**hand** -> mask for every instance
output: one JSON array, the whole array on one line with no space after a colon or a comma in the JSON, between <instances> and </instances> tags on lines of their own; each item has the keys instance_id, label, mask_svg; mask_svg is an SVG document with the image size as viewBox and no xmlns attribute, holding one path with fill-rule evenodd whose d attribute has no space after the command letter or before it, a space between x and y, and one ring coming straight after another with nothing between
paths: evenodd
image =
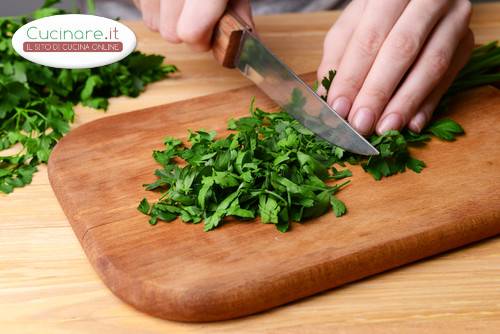
<instances>
[{"instance_id":1,"label":"hand","mask_svg":"<svg viewBox=\"0 0 500 334\"><path fill-rule=\"evenodd\" d=\"M375 130L380 134L392 129L399 130L407 126L414 132L420 132L430 119L437 104L459 71L466 64L474 45L473 35L468 27L471 14L471 5L469 1L461 0L353 0L328 33L325 40L323 58L317 74L320 80L331 68L338 71L328 95L328 102L342 117L347 118L354 128L364 135L369 135Z\"/></svg>"},{"instance_id":2,"label":"hand","mask_svg":"<svg viewBox=\"0 0 500 334\"><path fill-rule=\"evenodd\" d=\"M211 47L211 38L215 25L223 14L228 6L247 23L252 27L254 27L250 6L250 0L212 0L208 1L190 0L134 0L135 5L141 10L144 21L149 28L155 31L159 31L162 37L166 40L172 43L186 43L193 49L197 51L208 51Z\"/></svg>"}]
</instances>

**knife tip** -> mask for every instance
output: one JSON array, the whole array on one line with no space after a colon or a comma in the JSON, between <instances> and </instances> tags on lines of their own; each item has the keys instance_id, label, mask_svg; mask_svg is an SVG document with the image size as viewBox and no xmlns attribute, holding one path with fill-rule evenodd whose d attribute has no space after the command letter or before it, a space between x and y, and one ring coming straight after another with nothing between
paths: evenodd
<instances>
[{"instance_id":1,"label":"knife tip","mask_svg":"<svg viewBox=\"0 0 500 334\"><path fill-rule=\"evenodd\" d=\"M380 154L380 153L375 147L370 144L366 145L361 146L363 147L349 148L346 149L349 151L358 154L366 156L376 156Z\"/></svg>"}]
</instances>

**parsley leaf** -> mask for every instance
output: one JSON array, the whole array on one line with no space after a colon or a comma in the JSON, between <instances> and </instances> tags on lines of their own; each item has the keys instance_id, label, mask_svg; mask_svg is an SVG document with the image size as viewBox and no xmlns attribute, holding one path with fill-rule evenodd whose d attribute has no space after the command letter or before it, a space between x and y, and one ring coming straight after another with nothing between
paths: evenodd
<instances>
[{"instance_id":1,"label":"parsley leaf","mask_svg":"<svg viewBox=\"0 0 500 334\"><path fill-rule=\"evenodd\" d=\"M463 128L459 124L454 121L450 119L440 119L429 125L425 130L425 131L430 133L439 138L446 141L454 141L456 136L456 135L460 135L464 133Z\"/></svg>"},{"instance_id":2,"label":"parsley leaf","mask_svg":"<svg viewBox=\"0 0 500 334\"><path fill-rule=\"evenodd\" d=\"M340 200L334 196L332 195L330 198L330 202L333 209L334 214L338 217L339 217L343 215L347 212L347 209L344 203Z\"/></svg>"},{"instance_id":3,"label":"parsley leaf","mask_svg":"<svg viewBox=\"0 0 500 334\"><path fill-rule=\"evenodd\" d=\"M140 203L138 207L138 209L141 213L145 214L149 214L150 210L150 205L148 201L144 198Z\"/></svg>"}]
</instances>

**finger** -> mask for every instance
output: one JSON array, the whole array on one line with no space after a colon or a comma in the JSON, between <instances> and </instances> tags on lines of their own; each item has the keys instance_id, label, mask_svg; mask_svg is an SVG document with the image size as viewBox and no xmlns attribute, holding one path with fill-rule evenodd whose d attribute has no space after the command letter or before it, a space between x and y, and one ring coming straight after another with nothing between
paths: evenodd
<instances>
[{"instance_id":1,"label":"finger","mask_svg":"<svg viewBox=\"0 0 500 334\"><path fill-rule=\"evenodd\" d=\"M166 40L172 43L180 43L181 41L177 34L177 26L180 14L184 5L184 0L162 0L160 8L160 23L159 30L162 37Z\"/></svg>"},{"instance_id":2,"label":"finger","mask_svg":"<svg viewBox=\"0 0 500 334\"><path fill-rule=\"evenodd\" d=\"M160 9L160 0L141 0L140 3L140 9L142 13L143 20L150 29L154 31L158 31L160 14L159 15Z\"/></svg>"},{"instance_id":3,"label":"finger","mask_svg":"<svg viewBox=\"0 0 500 334\"><path fill-rule=\"evenodd\" d=\"M330 70L337 70L339 66L347 45L359 21L360 17L359 13L363 11L366 1L364 0L360 0L358 1L352 1L344 10L340 16L328 32L324 40L322 60L318 69L317 74L318 82L321 83L322 79L326 76ZM322 95L326 94L324 87L320 86L318 89L318 93Z\"/></svg>"},{"instance_id":4,"label":"finger","mask_svg":"<svg viewBox=\"0 0 500 334\"><path fill-rule=\"evenodd\" d=\"M373 1L369 0L366 4L358 25L352 35L341 61L338 72L328 97L328 103L343 117L347 116L356 97L371 67L382 44L406 6L409 0Z\"/></svg>"},{"instance_id":5,"label":"finger","mask_svg":"<svg viewBox=\"0 0 500 334\"><path fill-rule=\"evenodd\" d=\"M474 38L472 32L469 30L467 34L459 45L459 46L455 55L451 62L450 66L439 84L427 98L419 108L417 113L413 117L408 124L408 128L416 133L420 133L424 127L430 120L434 111L438 105L442 96L444 95L452 83L454 79L459 72L466 64L474 47Z\"/></svg>"},{"instance_id":6,"label":"finger","mask_svg":"<svg viewBox=\"0 0 500 334\"><path fill-rule=\"evenodd\" d=\"M429 1L411 1L387 37L354 102L352 111L349 115L349 120L355 129L365 135L371 134L381 114L393 93L405 74L416 58L428 36L438 21L444 14L450 1L433 1L431 5Z\"/></svg>"},{"instance_id":7,"label":"finger","mask_svg":"<svg viewBox=\"0 0 500 334\"><path fill-rule=\"evenodd\" d=\"M230 6L231 9L252 28L253 31L255 31L255 23L254 23L251 9L250 0L237 0L235 1L229 2Z\"/></svg>"},{"instance_id":8,"label":"finger","mask_svg":"<svg viewBox=\"0 0 500 334\"><path fill-rule=\"evenodd\" d=\"M416 62L406 76L406 78L390 101L383 113L381 118L377 124L377 133L381 134L389 130L399 130L403 128L413 116L416 113L417 109L440 81L448 69L459 44L467 32L467 27L470 17L470 3L467 1L456 1L451 9L449 14L437 25L423 49Z\"/></svg>"},{"instance_id":9,"label":"finger","mask_svg":"<svg viewBox=\"0 0 500 334\"><path fill-rule=\"evenodd\" d=\"M194 51L206 51L210 49L211 45L210 45L213 28L225 11L228 0L201 1L197 0L185 0L185 3L177 25L177 35L181 40L189 45Z\"/></svg>"}]
</instances>

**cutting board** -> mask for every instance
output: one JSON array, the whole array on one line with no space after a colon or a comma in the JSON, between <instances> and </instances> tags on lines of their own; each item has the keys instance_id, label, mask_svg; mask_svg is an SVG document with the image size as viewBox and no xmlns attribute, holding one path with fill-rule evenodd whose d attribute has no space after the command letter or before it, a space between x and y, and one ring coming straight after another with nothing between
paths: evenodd
<instances>
[{"instance_id":1,"label":"cutting board","mask_svg":"<svg viewBox=\"0 0 500 334\"><path fill-rule=\"evenodd\" d=\"M227 319L255 313L451 249L500 234L500 92L494 88L486 87L463 95L456 100L448 115L463 125L467 134L453 143L445 143L435 139L425 148L415 150L414 154L429 165L421 174L410 172L377 181L354 165L352 183L337 195L348 205L348 214L338 219L331 213L303 224L295 224L290 232L280 233L273 226L252 222L230 222L212 232L203 232L203 225L184 224L179 220L150 227L146 217L135 209L144 196L153 201L159 194L144 191L142 184L154 181L153 171L158 167L151 156L152 150L162 148L163 139L166 135L186 139L188 129L218 130L221 135L227 133L225 127L227 119L247 115L250 98L256 96L256 105L266 110L276 110L276 106L255 87L244 88L100 119L74 129L54 149L49 162L49 178L56 195L92 265L107 286L121 299L140 310L162 318L184 321L211 321ZM314 75L309 73L304 79L312 82Z\"/></svg>"}]
</instances>

